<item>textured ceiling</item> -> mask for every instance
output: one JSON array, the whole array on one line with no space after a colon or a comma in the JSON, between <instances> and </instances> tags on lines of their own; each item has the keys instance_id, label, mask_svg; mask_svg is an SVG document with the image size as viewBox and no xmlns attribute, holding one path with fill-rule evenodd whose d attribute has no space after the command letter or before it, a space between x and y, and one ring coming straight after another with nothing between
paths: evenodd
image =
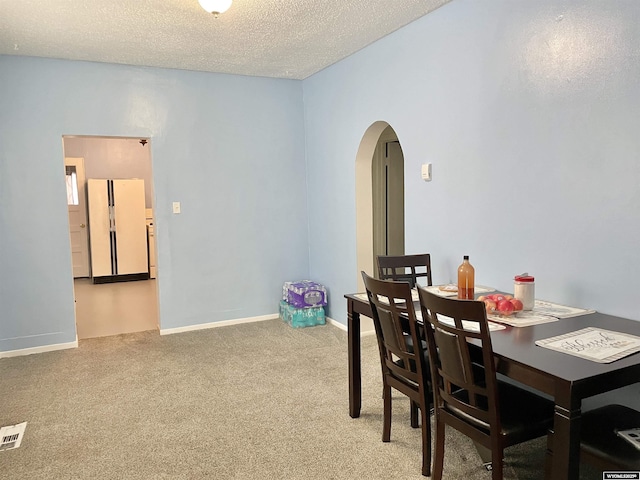
<instances>
[{"instance_id":1,"label":"textured ceiling","mask_svg":"<svg viewBox=\"0 0 640 480\"><path fill-rule=\"evenodd\" d=\"M202 9L196 0L0 0L0 54L33 56L80 60L270 77L303 79L315 73L441 6L451 0L234 0L230 9L216 18Z\"/></svg>"}]
</instances>

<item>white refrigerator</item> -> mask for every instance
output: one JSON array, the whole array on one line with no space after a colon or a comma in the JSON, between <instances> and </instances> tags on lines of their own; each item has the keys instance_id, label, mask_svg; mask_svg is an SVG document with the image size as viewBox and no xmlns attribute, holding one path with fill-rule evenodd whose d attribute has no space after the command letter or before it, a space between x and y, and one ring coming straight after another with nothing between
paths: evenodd
<instances>
[{"instance_id":1,"label":"white refrigerator","mask_svg":"<svg viewBox=\"0 0 640 480\"><path fill-rule=\"evenodd\" d=\"M132 279L148 278L148 257L144 179L87 179L87 186L90 245L91 273L94 283Z\"/></svg>"}]
</instances>

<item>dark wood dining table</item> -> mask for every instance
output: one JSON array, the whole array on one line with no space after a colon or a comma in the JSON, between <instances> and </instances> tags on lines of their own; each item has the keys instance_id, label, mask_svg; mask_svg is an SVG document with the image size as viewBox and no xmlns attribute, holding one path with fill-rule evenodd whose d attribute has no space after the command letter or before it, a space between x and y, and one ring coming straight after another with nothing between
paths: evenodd
<instances>
[{"instance_id":1,"label":"dark wood dining table","mask_svg":"<svg viewBox=\"0 0 640 480\"><path fill-rule=\"evenodd\" d=\"M501 330L491 331L492 344L497 363L497 371L507 377L551 396L555 403L553 430L548 437L545 478L556 480L574 480L579 478L580 453L580 430L582 399L606 392L640 381L640 353L636 353L610 363L601 363L537 346L536 341L576 331L588 327L593 327L640 336L640 322L596 312L527 327L507 327ZM367 300L355 294L347 294L348 335L349 399L349 413L352 418L359 418L361 407L361 371L360 316L371 317L371 309Z\"/></svg>"}]
</instances>

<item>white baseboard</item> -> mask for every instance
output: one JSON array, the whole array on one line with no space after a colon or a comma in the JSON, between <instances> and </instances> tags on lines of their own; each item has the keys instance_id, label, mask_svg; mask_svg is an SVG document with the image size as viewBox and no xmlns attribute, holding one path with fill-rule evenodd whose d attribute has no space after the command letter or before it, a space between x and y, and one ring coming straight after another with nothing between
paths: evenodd
<instances>
[{"instance_id":1,"label":"white baseboard","mask_svg":"<svg viewBox=\"0 0 640 480\"><path fill-rule=\"evenodd\" d=\"M200 324L174 328L164 329L160 329L160 335L166 335L200 330L205 329L221 327L246 323L250 323L274 319L279 318L279 314L251 317ZM347 326L336 320L325 316L326 322L346 332L347 332ZM361 332L361 336L375 335L375 330Z\"/></svg>"},{"instance_id":2,"label":"white baseboard","mask_svg":"<svg viewBox=\"0 0 640 480\"><path fill-rule=\"evenodd\" d=\"M270 320L279 318L279 314L274 314L236 319L222 321L167 329L160 329L160 335L166 335L219 327ZM17 350L0 352L0 358L4 358L34 354L47 352L74 348L78 348L78 339L76 335L76 340L73 342L35 347ZM340 322L329 317L326 317L326 322L346 332L347 332L347 326ZM375 334L374 330L360 332L362 337Z\"/></svg>"},{"instance_id":3,"label":"white baseboard","mask_svg":"<svg viewBox=\"0 0 640 480\"><path fill-rule=\"evenodd\" d=\"M328 323L346 332L348 331L347 328L347 326L340 322L329 317L325 317L327 323Z\"/></svg>"},{"instance_id":4,"label":"white baseboard","mask_svg":"<svg viewBox=\"0 0 640 480\"><path fill-rule=\"evenodd\" d=\"M160 335L164 335L180 333L205 329L221 327L246 323L251 323L279 318L279 314L274 314L252 317L228 320L187 326L167 329L160 329Z\"/></svg>"},{"instance_id":5,"label":"white baseboard","mask_svg":"<svg viewBox=\"0 0 640 480\"><path fill-rule=\"evenodd\" d=\"M336 327L346 332L348 332L348 327L340 322L337 321L329 317L326 317L326 321ZM375 330L361 330L361 337L369 336L371 335L375 335Z\"/></svg>"},{"instance_id":6,"label":"white baseboard","mask_svg":"<svg viewBox=\"0 0 640 480\"><path fill-rule=\"evenodd\" d=\"M47 352L61 350L69 349L78 347L78 339L76 335L76 340L73 342L35 347L9 351L0 351L0 358L6 358L18 356L28 355Z\"/></svg>"}]
</instances>

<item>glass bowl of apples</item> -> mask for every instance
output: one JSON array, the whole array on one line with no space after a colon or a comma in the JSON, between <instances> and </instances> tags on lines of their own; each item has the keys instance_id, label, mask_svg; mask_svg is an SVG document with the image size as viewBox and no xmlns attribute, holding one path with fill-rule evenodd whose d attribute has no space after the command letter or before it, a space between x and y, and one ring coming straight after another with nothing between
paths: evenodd
<instances>
[{"instance_id":1,"label":"glass bowl of apples","mask_svg":"<svg viewBox=\"0 0 640 480\"><path fill-rule=\"evenodd\" d=\"M523 309L523 305L521 301L508 294L501 294L497 293L495 294L479 296L477 300L482 301L485 305L486 311L488 315L509 316L514 316Z\"/></svg>"}]
</instances>

